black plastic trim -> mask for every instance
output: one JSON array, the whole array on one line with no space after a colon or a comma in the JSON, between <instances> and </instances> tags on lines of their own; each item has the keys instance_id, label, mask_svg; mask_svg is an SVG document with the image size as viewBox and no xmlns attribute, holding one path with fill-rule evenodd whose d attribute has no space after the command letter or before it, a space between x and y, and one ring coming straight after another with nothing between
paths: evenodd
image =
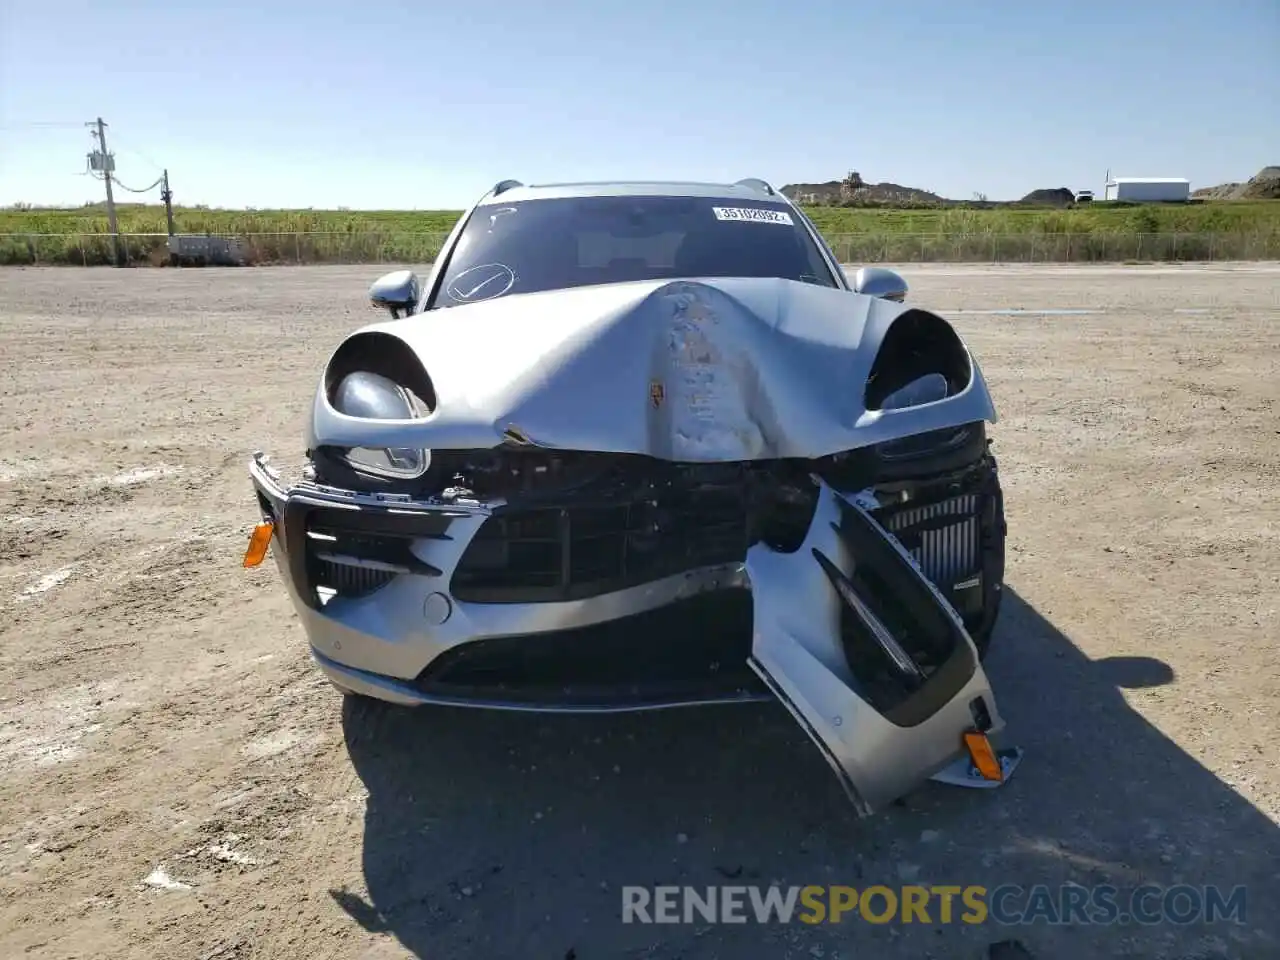
<instances>
[{"instance_id":1,"label":"black plastic trim","mask_svg":"<svg viewBox=\"0 0 1280 960\"><path fill-rule=\"evenodd\" d=\"M311 568L314 551L306 534L312 523L339 536L343 533L401 539L446 539L451 517L441 513L417 511L398 511L388 508L336 503L295 493L288 498L284 511L284 538L289 547L287 554L289 575L297 594L308 607L317 610L322 608ZM412 572L427 576L441 576L444 571L418 560L420 566ZM345 553L340 544L330 550L321 552Z\"/></svg>"},{"instance_id":2,"label":"black plastic trim","mask_svg":"<svg viewBox=\"0 0 1280 960\"><path fill-rule=\"evenodd\" d=\"M843 454L823 458L815 463L815 470L836 489L856 490L878 485L916 481L925 483L973 465L982 459L988 448L985 421L976 421L955 427L947 428L899 441L878 444L849 451Z\"/></svg>"},{"instance_id":3,"label":"black plastic trim","mask_svg":"<svg viewBox=\"0 0 1280 960\"><path fill-rule=\"evenodd\" d=\"M832 525L862 570L873 569L895 602L895 616L886 619L886 625L896 633L905 629L908 635L898 638L909 654L915 654L921 642L927 637L934 653L942 652L943 656L927 679L914 689L900 684L897 695L887 700L882 696L873 705L891 722L904 727L917 725L935 714L953 699L974 674L977 664L962 627L958 625L920 572L888 541L886 533L873 518L845 501L840 501L840 523ZM874 611L883 606L887 596L868 597L856 574L851 580L858 592ZM853 618L857 615L842 601L844 612Z\"/></svg>"},{"instance_id":4,"label":"black plastic trim","mask_svg":"<svg viewBox=\"0 0 1280 960\"><path fill-rule=\"evenodd\" d=\"M572 505L507 506L495 510L468 545L453 574L449 591L460 601L479 603L526 603L574 601L616 592L669 576L742 561L750 544L749 514L734 501L737 492L717 490L700 497L658 499L658 510L681 521L660 535L660 543L645 550L635 543L655 536L642 531L646 497L596 502L581 499ZM476 559L486 548L496 546L545 549L548 559L520 572L521 582L503 583L507 570L487 568ZM511 524L532 526L537 532L508 534ZM608 548L597 557L592 554L603 547Z\"/></svg>"},{"instance_id":5,"label":"black plastic trim","mask_svg":"<svg viewBox=\"0 0 1280 960\"><path fill-rule=\"evenodd\" d=\"M583 707L657 705L702 699L717 700L752 699L766 692L749 663L752 634L753 605L750 591L738 586L685 597L668 605L587 626L547 632L467 641L442 653L411 682L424 695L531 704L542 703Z\"/></svg>"}]
</instances>

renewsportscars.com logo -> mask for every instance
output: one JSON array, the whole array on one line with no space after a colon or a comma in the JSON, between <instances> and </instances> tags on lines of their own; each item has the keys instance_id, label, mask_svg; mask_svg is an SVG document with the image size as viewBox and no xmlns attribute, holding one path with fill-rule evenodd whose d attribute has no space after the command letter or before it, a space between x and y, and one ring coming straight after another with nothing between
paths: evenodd
<instances>
[{"instance_id":1,"label":"renewsportscars.com logo","mask_svg":"<svg viewBox=\"0 0 1280 960\"><path fill-rule=\"evenodd\" d=\"M1246 915L1246 890L1241 885L1225 891L1217 887L1141 885L1125 892L1116 886L1067 884L1058 887L1006 885L989 888L977 885L840 886L656 886L623 886L622 891L622 919L624 923L831 923L860 920L867 923L980 924L992 922L1004 925L1043 923L1050 925L1103 924L1180 924L1230 922L1244 924Z\"/></svg>"}]
</instances>

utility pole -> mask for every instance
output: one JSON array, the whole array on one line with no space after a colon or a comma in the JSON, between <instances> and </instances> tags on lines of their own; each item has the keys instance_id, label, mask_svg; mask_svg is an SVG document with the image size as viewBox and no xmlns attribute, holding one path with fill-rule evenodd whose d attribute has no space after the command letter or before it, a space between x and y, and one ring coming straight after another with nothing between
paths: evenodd
<instances>
[{"instance_id":1,"label":"utility pole","mask_svg":"<svg viewBox=\"0 0 1280 960\"><path fill-rule=\"evenodd\" d=\"M168 232L170 237L174 236L175 232L174 220L172 208L172 193L170 189L167 168L163 173L163 185L161 195L165 204Z\"/></svg>"},{"instance_id":2,"label":"utility pole","mask_svg":"<svg viewBox=\"0 0 1280 960\"><path fill-rule=\"evenodd\" d=\"M120 241L112 185L112 176L114 169L114 161L112 155L108 152L105 137L105 122L99 116L96 120L96 130L95 135L98 141L98 150L95 155L90 156L91 169L102 170L106 190L107 208L109 227L112 236L114 265L121 266L121 258Z\"/></svg>"}]
</instances>

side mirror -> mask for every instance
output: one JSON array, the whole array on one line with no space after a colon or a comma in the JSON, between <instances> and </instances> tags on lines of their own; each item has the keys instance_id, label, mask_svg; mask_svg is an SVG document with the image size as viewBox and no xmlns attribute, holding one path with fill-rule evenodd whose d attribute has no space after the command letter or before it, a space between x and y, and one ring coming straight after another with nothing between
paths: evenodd
<instances>
[{"instance_id":1,"label":"side mirror","mask_svg":"<svg viewBox=\"0 0 1280 960\"><path fill-rule=\"evenodd\" d=\"M373 306L388 309L395 320L410 312L419 300L420 292L420 284L416 273L411 270L402 270L385 274L373 283L369 289L369 298Z\"/></svg>"},{"instance_id":2,"label":"side mirror","mask_svg":"<svg viewBox=\"0 0 1280 960\"><path fill-rule=\"evenodd\" d=\"M897 273L888 269L876 267L862 267L857 272L853 281L853 290L858 293L902 303L908 291L907 282Z\"/></svg>"}]
</instances>

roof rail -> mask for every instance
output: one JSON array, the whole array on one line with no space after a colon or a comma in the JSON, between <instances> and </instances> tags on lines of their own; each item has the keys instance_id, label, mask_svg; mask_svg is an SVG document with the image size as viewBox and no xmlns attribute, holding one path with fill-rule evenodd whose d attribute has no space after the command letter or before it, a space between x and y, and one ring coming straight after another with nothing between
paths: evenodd
<instances>
[{"instance_id":1,"label":"roof rail","mask_svg":"<svg viewBox=\"0 0 1280 960\"><path fill-rule=\"evenodd\" d=\"M760 190L770 195L775 195L775 190L769 183L762 179L758 178L746 178L735 182L736 186L751 187Z\"/></svg>"},{"instance_id":2,"label":"roof rail","mask_svg":"<svg viewBox=\"0 0 1280 960\"><path fill-rule=\"evenodd\" d=\"M508 179L499 182L494 187L492 191L493 195L497 196L512 188L525 186L522 182L512 179Z\"/></svg>"}]
</instances>

